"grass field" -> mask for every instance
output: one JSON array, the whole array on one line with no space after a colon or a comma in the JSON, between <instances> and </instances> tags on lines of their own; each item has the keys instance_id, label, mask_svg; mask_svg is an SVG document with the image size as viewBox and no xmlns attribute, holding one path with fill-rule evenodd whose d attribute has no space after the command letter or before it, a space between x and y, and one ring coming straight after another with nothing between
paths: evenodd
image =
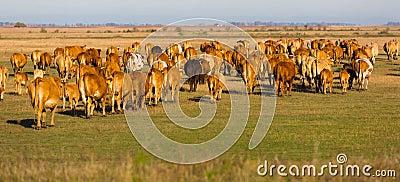
<instances>
[{"instance_id":1,"label":"grass field","mask_svg":"<svg viewBox=\"0 0 400 182\"><path fill-rule=\"evenodd\" d=\"M384 27L356 27L352 29L328 28L325 33L314 30L283 30L284 28L269 31L285 37L287 31L291 32L290 36L305 35L306 39L325 38L335 40L342 35L346 38L357 38L362 45L369 41L376 41L379 45L380 51L370 83L368 91L357 91L353 89L342 96L337 77L335 80L334 93L326 95L316 94L307 90L295 88L294 96L277 98L276 113L267 135L258 147L248 151L248 144L256 124L260 110L260 95L250 95L251 107L250 117L243 134L235 145L227 152L215 160L196 165L179 165L166 162L155 157L145 151L135 139L129 129L123 114L112 115L102 118L98 112L89 120L83 118L84 110L81 103L78 109L78 116L74 117L68 110L63 113L60 108L56 115L56 126L38 131L31 128L34 114L27 95L16 96L12 75L7 82L7 90L4 101L0 102L0 181L48 181L46 179L66 181L202 181L206 180L219 181L284 181L291 180L298 181L343 180L360 181L375 180L382 181L398 180L398 177L385 178L381 177L333 177L326 175L322 177L279 177L278 175L262 177L257 175L257 167L266 160L276 165L309 164L321 165L336 161L336 156L340 153L347 154L349 164L370 165L377 169L393 169L400 173L400 114L398 110L400 106L400 61L388 62L382 48L383 42L395 38L399 30L392 27L384 37L380 32L388 30ZM14 51L29 54L36 49L52 52L54 48L69 45L85 45L103 49L103 55L107 46L113 45L125 47L136 41L140 41L150 32L146 29L140 29L132 33L123 32L131 28L98 27L94 28L46 28L46 33L40 33L41 28L0 28L0 65L4 65L13 73L8 59ZM230 111L228 96L224 95L218 106L216 118L206 127L196 131L183 129L176 126L166 118L161 106L148 107L157 127L171 139L189 143L198 143L212 138L223 129ZM195 93L181 92L180 102L184 112L190 116L196 116L200 111L194 98L207 94L206 85L200 85L200 91ZM270 39L268 30L258 32L248 27L244 29L255 35L256 40ZM30 60L23 71L32 73L33 66ZM56 75L56 71L52 68L51 75ZM334 76L339 77L336 71Z\"/></svg>"}]
</instances>

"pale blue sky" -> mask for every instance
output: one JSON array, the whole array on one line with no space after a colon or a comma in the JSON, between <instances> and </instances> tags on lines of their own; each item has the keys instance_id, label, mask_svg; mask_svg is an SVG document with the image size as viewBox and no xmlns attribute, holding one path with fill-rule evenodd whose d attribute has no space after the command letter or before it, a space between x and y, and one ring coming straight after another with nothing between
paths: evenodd
<instances>
[{"instance_id":1,"label":"pale blue sky","mask_svg":"<svg viewBox=\"0 0 400 182\"><path fill-rule=\"evenodd\" d=\"M110 0L106 1L94 0L20 0L8 1L2 2L0 8L0 22L9 21L11 22L20 21L28 23L54 23L58 24L91 23L106 23L110 22L121 23L156 23L167 24L187 18L213 18L228 21L263 21L286 22L340 22L366 25L377 24L384 24L390 21L400 21L400 0L272 0L168 0Z\"/></svg>"}]
</instances>

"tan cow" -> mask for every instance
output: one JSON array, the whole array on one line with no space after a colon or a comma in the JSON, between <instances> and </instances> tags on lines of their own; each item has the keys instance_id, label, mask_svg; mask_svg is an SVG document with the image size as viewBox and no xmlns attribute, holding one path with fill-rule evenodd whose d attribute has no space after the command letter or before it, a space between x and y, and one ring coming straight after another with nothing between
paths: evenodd
<instances>
[{"instance_id":1,"label":"tan cow","mask_svg":"<svg viewBox=\"0 0 400 182\"><path fill-rule=\"evenodd\" d=\"M323 90L319 87L321 86L320 81L320 76L321 72L323 69L327 69L332 71L332 69L329 62L326 60L316 60L312 62L311 69L311 86L313 86L315 82L316 93L317 91L317 93L321 90Z\"/></svg>"},{"instance_id":2,"label":"tan cow","mask_svg":"<svg viewBox=\"0 0 400 182\"><path fill-rule=\"evenodd\" d=\"M95 106L94 101L96 101L101 102L102 112L102 116L105 117L106 115L105 109L106 103L106 97L108 93L110 88L109 84L111 80L104 78L106 77L95 75L97 74L86 73L79 79L78 86L82 99L83 102L85 106L85 114L87 119L92 117Z\"/></svg>"},{"instance_id":3,"label":"tan cow","mask_svg":"<svg viewBox=\"0 0 400 182\"><path fill-rule=\"evenodd\" d=\"M45 52L42 55L41 53L40 60L40 67L44 72L45 75L46 73L46 71L51 69L50 68L50 67L52 63L52 57L49 53Z\"/></svg>"},{"instance_id":4,"label":"tan cow","mask_svg":"<svg viewBox=\"0 0 400 182\"><path fill-rule=\"evenodd\" d=\"M88 49L86 45L84 46L66 46L64 49L65 52L64 53L65 55L70 56L73 61L77 60L78 55L83 52L86 52Z\"/></svg>"},{"instance_id":5,"label":"tan cow","mask_svg":"<svg viewBox=\"0 0 400 182\"><path fill-rule=\"evenodd\" d=\"M133 54L134 53L140 53L141 49L141 45L140 42L136 42L132 43L132 46L131 46L134 50Z\"/></svg>"},{"instance_id":6,"label":"tan cow","mask_svg":"<svg viewBox=\"0 0 400 182\"><path fill-rule=\"evenodd\" d=\"M105 66L106 72L106 78L111 78L115 71L116 72L121 71L121 69L120 65L114 62L106 62Z\"/></svg>"},{"instance_id":7,"label":"tan cow","mask_svg":"<svg viewBox=\"0 0 400 182\"><path fill-rule=\"evenodd\" d=\"M34 112L37 117L36 125L35 129L39 129L43 126L46 126L46 109L50 109L51 114L51 118L50 127L55 125L54 117L58 104L61 95L59 85L54 78L46 77L48 78L37 78L31 82L31 83L28 87L28 94L31 100L32 107L34 108Z\"/></svg>"},{"instance_id":8,"label":"tan cow","mask_svg":"<svg viewBox=\"0 0 400 182\"><path fill-rule=\"evenodd\" d=\"M68 98L70 107L71 110L72 108L73 114L74 115L76 115L76 108L81 97L79 89L77 84L73 83L64 83L63 86L63 105L62 107L65 112L66 99Z\"/></svg>"},{"instance_id":9,"label":"tan cow","mask_svg":"<svg viewBox=\"0 0 400 182\"><path fill-rule=\"evenodd\" d=\"M207 83L211 100L214 104L216 101L216 100L220 100L222 97L222 93L224 86L225 82L226 84L225 77L220 73L214 73L216 74L207 75Z\"/></svg>"},{"instance_id":10,"label":"tan cow","mask_svg":"<svg viewBox=\"0 0 400 182\"><path fill-rule=\"evenodd\" d=\"M177 54L178 53L182 53L182 47L178 44L172 44L168 47L167 47L166 51L165 51L169 58L171 59L173 55Z\"/></svg>"},{"instance_id":11,"label":"tan cow","mask_svg":"<svg viewBox=\"0 0 400 182\"><path fill-rule=\"evenodd\" d=\"M57 57L59 55L63 55L65 51L64 48L57 47L53 52L54 53L53 57Z\"/></svg>"},{"instance_id":12,"label":"tan cow","mask_svg":"<svg viewBox=\"0 0 400 182\"><path fill-rule=\"evenodd\" d=\"M353 60L353 66L354 64L353 70L355 70L357 75L359 85L358 90L363 89L367 90L368 88L368 84L370 76L371 77L373 70L374 69L372 63L367 59L363 58L361 59Z\"/></svg>"},{"instance_id":13,"label":"tan cow","mask_svg":"<svg viewBox=\"0 0 400 182\"><path fill-rule=\"evenodd\" d=\"M393 40L391 41L385 42L384 47L383 45L383 49L386 53L389 61L394 60L392 59L396 60L399 58L397 58L398 54L399 44L397 41Z\"/></svg>"},{"instance_id":14,"label":"tan cow","mask_svg":"<svg viewBox=\"0 0 400 182\"><path fill-rule=\"evenodd\" d=\"M107 55L106 58L106 62L114 62L118 64L120 64L120 58L117 53L111 53Z\"/></svg>"},{"instance_id":15,"label":"tan cow","mask_svg":"<svg viewBox=\"0 0 400 182\"><path fill-rule=\"evenodd\" d=\"M153 49L153 44L149 43L148 42L145 46L145 52L148 57L151 53L152 47Z\"/></svg>"},{"instance_id":16,"label":"tan cow","mask_svg":"<svg viewBox=\"0 0 400 182\"><path fill-rule=\"evenodd\" d=\"M132 93L134 97L132 98L133 102L133 109L135 110L142 109L144 106L145 98L146 92L145 94L146 81L147 77L147 73L142 72L138 71L134 71L135 72L132 72L130 78L131 76L132 88ZM129 99L125 99L128 95L129 97L129 91L128 94L124 93L124 105L126 105L126 101ZM127 85L129 85L129 82L128 84L124 84L124 88ZM129 79L128 79L124 81L131 80ZM125 89L128 90L129 90L129 88Z\"/></svg>"},{"instance_id":17,"label":"tan cow","mask_svg":"<svg viewBox=\"0 0 400 182\"><path fill-rule=\"evenodd\" d=\"M0 100L3 100L4 98L4 93L6 88L6 84L9 74L9 73L8 69L4 66L1 66L0 64Z\"/></svg>"},{"instance_id":18,"label":"tan cow","mask_svg":"<svg viewBox=\"0 0 400 182\"><path fill-rule=\"evenodd\" d=\"M89 65L91 59L89 53L87 52L81 52L77 57L78 62L79 66L80 64Z\"/></svg>"},{"instance_id":19,"label":"tan cow","mask_svg":"<svg viewBox=\"0 0 400 182\"><path fill-rule=\"evenodd\" d=\"M119 53L119 47L111 46L107 48L106 51L106 55L108 55L112 53L116 54L118 57Z\"/></svg>"},{"instance_id":20,"label":"tan cow","mask_svg":"<svg viewBox=\"0 0 400 182\"><path fill-rule=\"evenodd\" d=\"M165 83L163 90L163 94L165 102L166 101L168 101L168 94L170 93L172 103L173 101L174 103L177 99L178 94L180 87L180 73L178 68L177 67L173 67L168 71Z\"/></svg>"},{"instance_id":21,"label":"tan cow","mask_svg":"<svg viewBox=\"0 0 400 182\"><path fill-rule=\"evenodd\" d=\"M10 61L10 62L12 66L14 73L18 71L22 71L23 67L26 65L28 57L28 55L20 53L15 53L11 56Z\"/></svg>"},{"instance_id":22,"label":"tan cow","mask_svg":"<svg viewBox=\"0 0 400 182\"><path fill-rule=\"evenodd\" d=\"M185 59L188 60L195 59L197 57L197 53L195 48L191 47L189 47L185 49L184 54Z\"/></svg>"},{"instance_id":23,"label":"tan cow","mask_svg":"<svg viewBox=\"0 0 400 182\"><path fill-rule=\"evenodd\" d=\"M68 80L69 75L72 65L72 61L70 57L71 56L66 56L63 54L62 54L55 57L55 65L57 72L58 70L59 77L66 81L67 80Z\"/></svg>"},{"instance_id":24,"label":"tan cow","mask_svg":"<svg viewBox=\"0 0 400 182\"><path fill-rule=\"evenodd\" d=\"M31 59L33 63L34 67L34 69L36 69L38 64L40 64L40 57L43 52L40 50L34 50L31 55Z\"/></svg>"},{"instance_id":25,"label":"tan cow","mask_svg":"<svg viewBox=\"0 0 400 182\"><path fill-rule=\"evenodd\" d=\"M341 85L342 89L342 92L343 94L347 92L347 87L348 89L349 85L350 74L348 70L350 69L342 69L342 70L339 75Z\"/></svg>"},{"instance_id":26,"label":"tan cow","mask_svg":"<svg viewBox=\"0 0 400 182\"><path fill-rule=\"evenodd\" d=\"M149 106L150 104L151 106L153 97L154 97L154 105L157 105L161 98L162 88L164 82L164 78L163 74L160 70L152 68L151 68L148 73L147 77L146 84L147 89L145 89L145 93L146 97L150 99L149 102ZM154 94L153 92L154 89Z\"/></svg>"},{"instance_id":27,"label":"tan cow","mask_svg":"<svg viewBox=\"0 0 400 182\"><path fill-rule=\"evenodd\" d=\"M20 95L22 94L22 90L21 86L27 86L28 80L28 75L26 73L16 72L14 75L14 80L16 88L16 90L19 96Z\"/></svg>"},{"instance_id":28,"label":"tan cow","mask_svg":"<svg viewBox=\"0 0 400 182\"><path fill-rule=\"evenodd\" d=\"M121 109L121 106L123 94L122 89L123 91L124 79L125 75L124 72L118 71L117 71L113 73L111 83L111 88L112 101L111 103L112 109L111 113L114 114L115 112L115 101L117 105L117 113L121 113L125 112Z\"/></svg>"},{"instance_id":29,"label":"tan cow","mask_svg":"<svg viewBox=\"0 0 400 182\"><path fill-rule=\"evenodd\" d=\"M332 93L333 79L333 74L331 70L327 69L323 69L320 74L320 83L322 87L322 89L321 93L322 93L326 94L327 88L329 84L329 86L330 93Z\"/></svg>"}]
</instances>

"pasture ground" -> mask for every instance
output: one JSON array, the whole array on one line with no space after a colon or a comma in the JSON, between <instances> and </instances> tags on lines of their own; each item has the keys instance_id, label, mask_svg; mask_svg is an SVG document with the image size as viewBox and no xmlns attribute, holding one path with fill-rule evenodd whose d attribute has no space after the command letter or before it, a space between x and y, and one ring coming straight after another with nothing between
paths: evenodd
<instances>
[{"instance_id":1,"label":"pasture ground","mask_svg":"<svg viewBox=\"0 0 400 182\"><path fill-rule=\"evenodd\" d=\"M376 169L395 169L398 177L400 170L400 114L398 110L400 106L400 61L388 62L382 50L383 42L392 39L395 33L384 36L380 32L387 29L383 27L364 31L363 27L354 27L353 30L326 30L329 34L320 33L319 36L312 33L317 31L298 31L299 35L308 34L306 39L321 38L337 39L341 34L346 38L356 38L363 44L372 40L379 43L380 53L367 91L350 90L347 94L341 95L338 80L338 72L335 72L334 93L326 95L316 94L308 89L302 89L297 85L292 96L286 96L277 99L275 116L267 135L259 146L252 150L248 150L248 143L256 124L260 107L259 94L250 96L251 112L245 131L236 144L227 152L215 160L196 165L176 165L161 160L151 155L142 148L131 134L123 114L109 115L103 118L98 112L89 120L83 118L84 110L81 103L78 109L78 116L74 117L68 110L64 112L59 109L56 115L56 126L38 131L31 128L34 115L27 95L16 96L12 76L8 79L5 100L0 103L0 179L7 181L46 181L50 179L65 181L153 181L157 180L168 181L273 181L277 180L284 181L290 180L299 181L342 180L361 181L374 180L391 181L399 178L365 177L332 177L327 175L320 177L281 177L277 175L261 177L257 176L257 168L265 159L276 165L284 164L288 166L293 165L314 164L318 166L336 161L336 156L340 153L347 154L348 164L371 165ZM5 65L13 76L9 58L13 52L22 52L27 54L36 49L52 52L54 48L69 45L85 45L102 49L104 58L105 47L112 45L123 47L129 46L132 42L141 40L150 32L140 29L135 33L126 33L127 28L98 27L94 28L46 28L47 33L39 33L41 28L0 28L0 65ZM217 117L206 127L196 131L182 129L176 126L166 118L161 106L148 108L158 128L165 134L172 139L189 143L196 143L210 139L221 131L226 123L225 119L230 111L228 98L226 94L218 104ZM197 103L195 98L208 94L203 84L198 93L180 92L180 102L184 112L190 116L196 116L200 111L197 107L193 108ZM24 70L32 80L33 65L30 59ZM270 33L282 33L278 36L286 35L285 31L279 29ZM257 36L256 40L268 39L267 35ZM56 75L56 71L52 68L51 75ZM297 36L294 29L290 35ZM393 27L389 32L398 32ZM295 83L299 85L298 79Z\"/></svg>"}]
</instances>

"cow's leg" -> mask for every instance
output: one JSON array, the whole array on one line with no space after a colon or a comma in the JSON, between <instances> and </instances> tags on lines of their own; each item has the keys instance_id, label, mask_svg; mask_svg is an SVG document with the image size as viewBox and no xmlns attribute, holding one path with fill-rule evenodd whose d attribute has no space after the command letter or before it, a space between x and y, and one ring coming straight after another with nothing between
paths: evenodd
<instances>
[{"instance_id":1,"label":"cow's leg","mask_svg":"<svg viewBox=\"0 0 400 182\"><path fill-rule=\"evenodd\" d=\"M43 106L42 102L39 102L39 104L37 108L37 124L35 129L40 129L42 124L41 122L41 118L43 121L42 116L43 110ZM45 123L45 119L43 123L44 125ZM37 97L36 99L38 99Z\"/></svg>"},{"instance_id":2,"label":"cow's leg","mask_svg":"<svg viewBox=\"0 0 400 182\"><path fill-rule=\"evenodd\" d=\"M53 107L55 108L51 108L51 118L50 127L56 126L55 125L54 117L56 110L57 106Z\"/></svg>"},{"instance_id":3,"label":"cow's leg","mask_svg":"<svg viewBox=\"0 0 400 182\"><path fill-rule=\"evenodd\" d=\"M292 91L294 79L291 79L289 82L289 96L292 96Z\"/></svg>"},{"instance_id":4,"label":"cow's leg","mask_svg":"<svg viewBox=\"0 0 400 182\"><path fill-rule=\"evenodd\" d=\"M368 86L369 78L370 77L365 78L365 90L368 90Z\"/></svg>"},{"instance_id":5,"label":"cow's leg","mask_svg":"<svg viewBox=\"0 0 400 182\"><path fill-rule=\"evenodd\" d=\"M121 108L122 98L121 91L117 98L117 109L118 107L117 111L119 112L123 112L123 110Z\"/></svg>"},{"instance_id":6,"label":"cow's leg","mask_svg":"<svg viewBox=\"0 0 400 182\"><path fill-rule=\"evenodd\" d=\"M65 106L66 98L67 97L63 96L63 103L62 108L64 112L65 110ZM70 102L71 104L71 101Z\"/></svg>"},{"instance_id":7,"label":"cow's leg","mask_svg":"<svg viewBox=\"0 0 400 182\"><path fill-rule=\"evenodd\" d=\"M112 109L111 113L114 114L115 112L115 95L116 94L112 93L112 102L111 103Z\"/></svg>"},{"instance_id":8,"label":"cow's leg","mask_svg":"<svg viewBox=\"0 0 400 182\"><path fill-rule=\"evenodd\" d=\"M90 97L89 97L87 101L85 103L85 112L86 110L85 114L86 112L86 117L87 119L91 117L91 105L92 101Z\"/></svg>"},{"instance_id":9,"label":"cow's leg","mask_svg":"<svg viewBox=\"0 0 400 182\"><path fill-rule=\"evenodd\" d=\"M46 128L47 127L46 122L47 113L45 109L43 109L42 116L42 128Z\"/></svg>"},{"instance_id":10,"label":"cow's leg","mask_svg":"<svg viewBox=\"0 0 400 182\"><path fill-rule=\"evenodd\" d=\"M102 103L102 117L105 117L106 115L105 109L106 103L106 97L107 96L103 97L102 101L101 105Z\"/></svg>"}]
</instances>

